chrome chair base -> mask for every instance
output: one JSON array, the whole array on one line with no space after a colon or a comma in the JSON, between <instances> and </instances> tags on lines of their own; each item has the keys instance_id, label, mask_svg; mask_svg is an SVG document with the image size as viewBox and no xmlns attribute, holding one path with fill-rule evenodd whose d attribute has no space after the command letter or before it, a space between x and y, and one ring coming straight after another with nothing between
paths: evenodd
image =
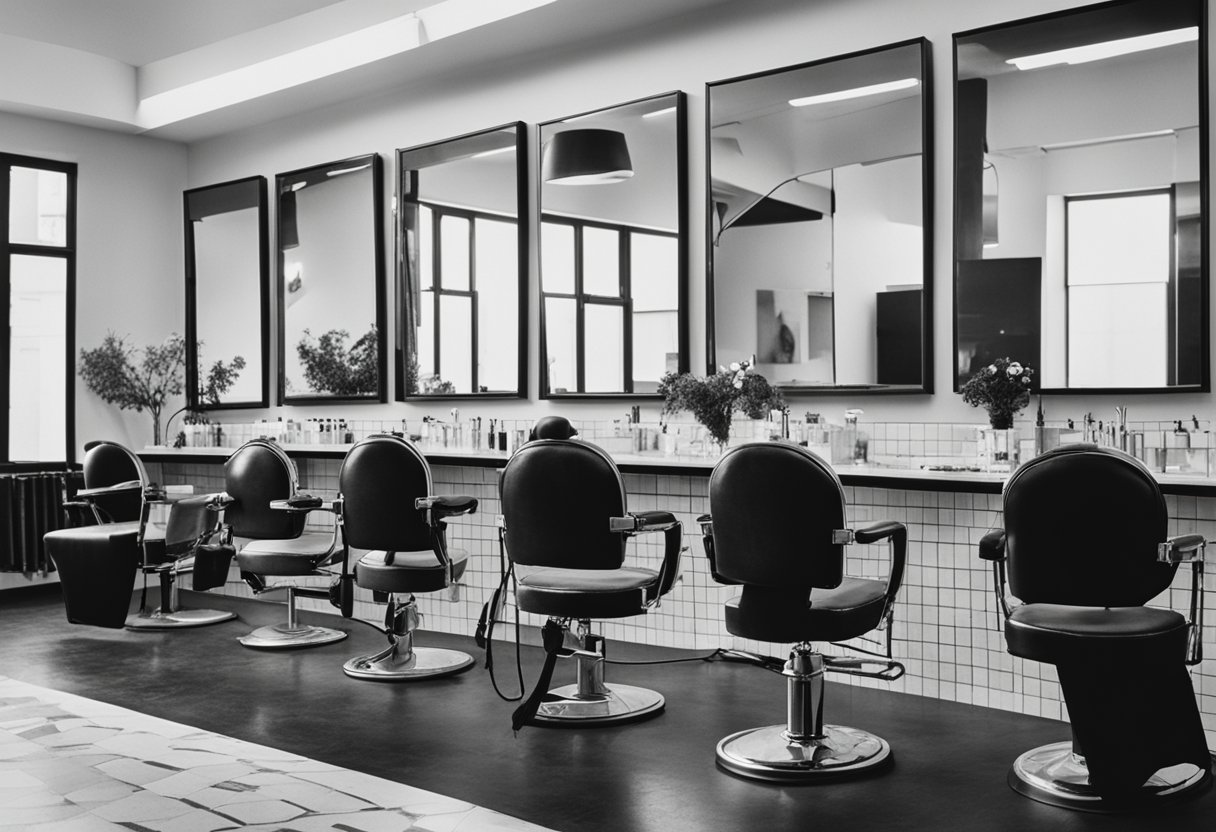
<instances>
[{"instance_id":1,"label":"chrome chair base","mask_svg":"<svg viewBox=\"0 0 1216 832\"><path fill-rule=\"evenodd\" d=\"M353 658L344 664L343 673L354 678L381 681L409 681L436 677L456 673L466 669L474 663L473 657L463 652L444 648L414 647L408 654L398 650L398 645L394 644L378 654Z\"/></svg>"},{"instance_id":2,"label":"chrome chair base","mask_svg":"<svg viewBox=\"0 0 1216 832\"><path fill-rule=\"evenodd\" d=\"M284 649L315 646L336 642L347 638L347 632L330 628L298 624L294 626L281 624L261 627L246 635L237 639L242 645L253 648L266 649Z\"/></svg>"},{"instance_id":3,"label":"chrome chair base","mask_svg":"<svg viewBox=\"0 0 1216 832\"><path fill-rule=\"evenodd\" d=\"M1112 805L1102 800L1089 782L1088 770L1083 759L1074 755L1072 742L1066 741L1035 748L1020 755L1009 770L1008 783L1013 790L1026 797L1052 806L1094 812L1124 812L1128 807L1158 806L1200 794L1212 786L1212 775L1194 765L1184 764L1162 769L1155 773L1126 805Z\"/></svg>"},{"instance_id":4,"label":"chrome chair base","mask_svg":"<svg viewBox=\"0 0 1216 832\"><path fill-rule=\"evenodd\" d=\"M577 683L550 690L541 703L534 718L536 723L543 725L585 726L619 724L641 720L657 714L665 707L665 700L662 694L649 689L624 684L601 685L602 692L580 695Z\"/></svg>"},{"instance_id":5,"label":"chrome chair base","mask_svg":"<svg viewBox=\"0 0 1216 832\"><path fill-rule=\"evenodd\" d=\"M169 612L163 612L159 609L149 612L142 612L129 616L123 624L127 629L138 630L155 630L178 629L211 625L236 618L236 613L228 611L201 609L180 609Z\"/></svg>"},{"instance_id":6,"label":"chrome chair base","mask_svg":"<svg viewBox=\"0 0 1216 832\"><path fill-rule=\"evenodd\" d=\"M785 724L745 730L731 735L719 741L716 752L718 764L728 771L747 778L781 782L807 782L874 771L893 761L889 742L866 732L845 726L824 725L822 739L792 740Z\"/></svg>"}]
</instances>

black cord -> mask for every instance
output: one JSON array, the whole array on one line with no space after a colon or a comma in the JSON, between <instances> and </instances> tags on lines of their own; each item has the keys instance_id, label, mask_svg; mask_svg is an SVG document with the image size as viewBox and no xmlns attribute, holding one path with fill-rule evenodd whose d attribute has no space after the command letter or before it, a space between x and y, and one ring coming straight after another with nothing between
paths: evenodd
<instances>
[{"instance_id":1,"label":"black cord","mask_svg":"<svg viewBox=\"0 0 1216 832\"><path fill-rule=\"evenodd\" d=\"M717 658L724 652L723 648L719 648L706 655L662 660L645 660L637 661L604 659L605 663L610 664L628 666L628 665L639 666L672 664L701 661L712 661Z\"/></svg>"}]
</instances>

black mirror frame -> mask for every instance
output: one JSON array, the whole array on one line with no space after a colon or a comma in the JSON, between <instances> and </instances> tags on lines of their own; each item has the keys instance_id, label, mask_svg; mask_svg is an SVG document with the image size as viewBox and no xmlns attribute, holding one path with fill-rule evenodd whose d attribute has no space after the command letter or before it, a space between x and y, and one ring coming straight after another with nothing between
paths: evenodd
<instances>
[{"instance_id":1,"label":"black mirror frame","mask_svg":"<svg viewBox=\"0 0 1216 832\"><path fill-rule=\"evenodd\" d=\"M689 264L689 232L687 95L683 91L672 90L536 124L536 157L534 162L537 199L536 207L538 295L538 366L539 398L561 400L612 400L623 399L662 400L659 393L611 392L548 393L548 367L545 340L546 331L543 276L540 272L540 230L543 219L541 156L543 149L541 138L543 127L645 102L674 96L676 109L676 189L678 252L678 373L686 373L690 367Z\"/></svg>"},{"instance_id":2,"label":"black mirror frame","mask_svg":"<svg viewBox=\"0 0 1216 832\"><path fill-rule=\"evenodd\" d=\"M395 254L395 318L394 367L396 401L423 401L476 399L526 399L528 395L528 266L532 236L528 194L527 126L521 120L395 151L397 172L394 220ZM413 344L413 335L406 304L412 296L406 283L405 259L408 255L400 220L401 195L407 190L406 177L413 169L403 166L402 161L405 154L481 135L501 132L514 129L516 136L516 199L518 242L517 267L518 292L517 387L515 392L499 391L446 394L408 394L406 387L406 363Z\"/></svg>"},{"instance_id":3,"label":"black mirror frame","mask_svg":"<svg viewBox=\"0 0 1216 832\"><path fill-rule=\"evenodd\" d=\"M717 373L715 329L715 297L711 147L711 120L710 95L714 87L812 67L913 45L920 45L922 181L923 288L922 307L922 384L918 386L884 386L864 384L818 385L779 385L783 394L798 396L841 395L921 395L934 393L933 297L934 269L934 175L933 75L931 45L927 38L920 37L853 52L706 83L705 92L706 202L706 373Z\"/></svg>"},{"instance_id":4,"label":"black mirror frame","mask_svg":"<svg viewBox=\"0 0 1216 832\"><path fill-rule=\"evenodd\" d=\"M1206 0L1199 0L1196 4L1199 10L1198 71L1199 160L1200 182L1200 238L1204 247L1200 261L1201 359L1201 383L1193 385L1179 385L1153 388L1145 387L1056 387L1040 388L1036 378L1035 393L1050 395L1138 395L1204 393L1211 392L1210 275L1208 244L1210 224L1209 203L1209 153L1208 6ZM954 176L954 204L952 237L956 238L959 232L958 186L959 118L958 96L959 72L958 49L959 40L1016 26L1062 19L1128 4L1139 0L1110 0L1106 2L1071 8L954 33L952 37L952 89L954 96L952 165ZM957 296L959 263L957 242L952 241L951 254L952 343L953 353L950 372L954 392L959 392L961 385L957 366L958 334Z\"/></svg>"},{"instance_id":5,"label":"black mirror frame","mask_svg":"<svg viewBox=\"0 0 1216 832\"><path fill-rule=\"evenodd\" d=\"M278 341L278 405L307 405L352 402L387 402L387 350L385 257L384 244L384 204L383 161L377 152L275 174L276 214L276 290ZM284 279L285 260L282 246L277 243L284 237L283 217L281 198L285 185L326 170L352 167L370 163L372 174L372 188L374 268L378 363L378 389L376 393L359 396L286 396L285 357L286 353Z\"/></svg>"},{"instance_id":6,"label":"black mirror frame","mask_svg":"<svg viewBox=\"0 0 1216 832\"><path fill-rule=\"evenodd\" d=\"M269 236L267 180L265 176L254 176L186 190L183 194L184 248L185 256L185 357L186 406L191 411L261 408L269 407L270 351L270 303ZM210 405L199 401L197 310L197 273L194 255L195 246L194 227L191 217L191 196L220 189L251 186L257 189L259 252L260 297L261 399L257 401L239 402L224 402L219 405Z\"/></svg>"}]
</instances>

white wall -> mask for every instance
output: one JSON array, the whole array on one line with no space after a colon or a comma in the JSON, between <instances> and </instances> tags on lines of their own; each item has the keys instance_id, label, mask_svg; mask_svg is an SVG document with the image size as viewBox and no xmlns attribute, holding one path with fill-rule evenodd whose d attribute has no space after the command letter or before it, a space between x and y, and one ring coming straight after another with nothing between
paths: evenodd
<instances>
[{"instance_id":1,"label":"white wall","mask_svg":"<svg viewBox=\"0 0 1216 832\"><path fill-rule=\"evenodd\" d=\"M103 176L124 186L98 189L129 207L117 211L93 190L80 215L110 233L91 235L90 254L82 266L82 283L106 279L112 296L89 296L113 312L104 324L85 319L89 305L82 303L81 342L92 343L109 327L138 334L181 327L180 189L257 174L267 175L374 151L390 160L395 150L518 120L533 124L672 90L685 90L689 103L690 265L692 369L705 368L704 83L925 36L933 47L935 171L933 316L936 395L886 396L835 395L813 399L813 408L837 420L846 407L864 406L866 420L981 421L983 417L951 393L952 33L1079 5L1071 0L1003 0L981 4L965 0L824 0L770 0L764 3L741 3L620 36L521 56L475 74L426 83L196 143L189 148L188 182L180 182L180 151L157 143L103 134L59 150L114 158ZM1050 399L1045 406L1049 417L1061 418L1128 404L1132 418L1170 418L1211 411L1211 395L1131 396L1118 399L1077 396ZM535 254L530 272L529 402L463 405L464 414L526 418L548 412L576 412L580 418L616 413L620 406L537 402L536 357L538 349ZM447 408L396 404L287 409L283 416L349 415L354 418L413 418ZM82 396L80 435L85 438L119 422L111 415L90 415L89 401ZM72 128L29 121L29 151L42 149L44 135L67 134ZM120 250L100 252L100 241L123 240ZM134 297L129 311L119 313L125 295ZM391 192L392 164L387 164L385 185ZM143 313L158 309L156 325ZM645 405L644 414L653 416L658 406ZM391 232L386 239L386 253L392 254ZM528 141L535 155L535 130Z\"/></svg>"},{"instance_id":2,"label":"white wall","mask_svg":"<svg viewBox=\"0 0 1216 832\"><path fill-rule=\"evenodd\" d=\"M0 150L78 164L77 197L77 349L96 347L110 330L140 348L184 331L184 287L181 192L186 186L186 148L180 144L37 119L0 113ZM76 379L76 446L95 438L107 438L139 446L152 442L151 418L107 405Z\"/></svg>"}]
</instances>

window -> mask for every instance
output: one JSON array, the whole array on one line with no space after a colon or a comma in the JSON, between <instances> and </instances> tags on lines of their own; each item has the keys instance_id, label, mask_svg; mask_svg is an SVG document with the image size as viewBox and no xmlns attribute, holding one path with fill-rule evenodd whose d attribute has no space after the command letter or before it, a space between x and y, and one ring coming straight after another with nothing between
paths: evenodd
<instances>
[{"instance_id":1,"label":"window","mask_svg":"<svg viewBox=\"0 0 1216 832\"><path fill-rule=\"evenodd\" d=\"M548 216L542 220L541 262L544 366L543 390L548 393L655 393L664 374L677 366L679 346L678 296L679 252L677 235L619 225Z\"/></svg>"},{"instance_id":2,"label":"window","mask_svg":"<svg viewBox=\"0 0 1216 832\"><path fill-rule=\"evenodd\" d=\"M517 224L514 219L477 211L420 203L418 221L420 300L421 311L417 332L417 353L420 392L434 394L459 394L512 390L518 386L518 363L514 347L518 330Z\"/></svg>"},{"instance_id":3,"label":"window","mask_svg":"<svg viewBox=\"0 0 1216 832\"><path fill-rule=\"evenodd\" d=\"M1066 198L1066 266L1069 387L1163 387L1170 383L1174 353L1170 346L1173 339L1173 199L1170 190Z\"/></svg>"},{"instance_id":4,"label":"window","mask_svg":"<svg viewBox=\"0 0 1216 832\"><path fill-rule=\"evenodd\" d=\"M0 153L0 229L0 289L6 297L4 326L9 335L0 346L0 393L4 405L0 410L0 459L7 461L59 462L74 461L74 402L75 206L76 165Z\"/></svg>"}]
</instances>

